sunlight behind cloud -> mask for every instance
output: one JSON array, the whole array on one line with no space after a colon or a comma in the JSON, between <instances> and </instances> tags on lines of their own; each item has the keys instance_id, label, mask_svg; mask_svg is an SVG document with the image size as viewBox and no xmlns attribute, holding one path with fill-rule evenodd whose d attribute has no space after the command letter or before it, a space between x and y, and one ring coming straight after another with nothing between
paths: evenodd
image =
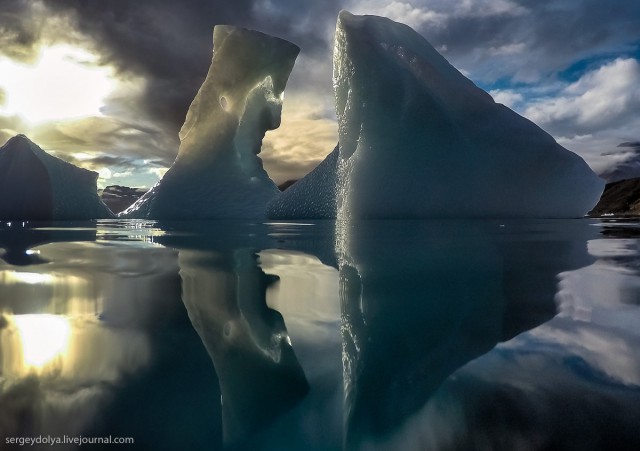
<instances>
[{"instance_id":1,"label":"sunlight behind cloud","mask_svg":"<svg viewBox=\"0 0 640 451\"><path fill-rule=\"evenodd\" d=\"M0 87L5 93L4 105L0 105L0 113L18 115L32 124L48 121L101 115L101 109L105 103L105 99L115 88L117 83L112 68L97 66L97 57L85 50L67 45L58 45L53 47L43 48L36 63L32 65L24 64L8 59L0 59Z\"/></svg>"}]
</instances>

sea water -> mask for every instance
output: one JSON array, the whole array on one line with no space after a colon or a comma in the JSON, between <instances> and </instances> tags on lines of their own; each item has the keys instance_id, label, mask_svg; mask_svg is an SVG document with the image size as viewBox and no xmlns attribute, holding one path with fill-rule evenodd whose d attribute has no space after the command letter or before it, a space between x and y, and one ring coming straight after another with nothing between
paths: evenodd
<instances>
[{"instance_id":1,"label":"sea water","mask_svg":"<svg viewBox=\"0 0 640 451\"><path fill-rule=\"evenodd\" d=\"M478 449L637 449L640 445L640 224L632 220L581 220L365 221L345 225L327 221L284 222L188 221L165 222L111 220L75 223L1 223L0 237L0 449L19 449L26 439L40 440L34 449L53 449L44 442L60 441L56 449L78 449L79 440L130 440L125 449L375 450Z\"/></svg>"}]
</instances>

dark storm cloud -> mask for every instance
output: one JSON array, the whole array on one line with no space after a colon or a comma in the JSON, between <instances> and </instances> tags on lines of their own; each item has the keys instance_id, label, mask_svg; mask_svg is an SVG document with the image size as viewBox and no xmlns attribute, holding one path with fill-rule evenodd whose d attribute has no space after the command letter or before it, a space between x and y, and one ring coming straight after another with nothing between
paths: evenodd
<instances>
[{"instance_id":1,"label":"dark storm cloud","mask_svg":"<svg viewBox=\"0 0 640 451\"><path fill-rule=\"evenodd\" d=\"M114 131L98 134L91 130L64 137L52 132L48 135L60 150L102 152L171 164L178 148L177 132L182 124L189 105L205 76L211 60L213 25L230 24L254 29L284 38L300 46L301 51L288 84L285 106L297 104L297 109L312 109L317 116L305 118L310 122L286 130L287 135L304 134L312 120L333 120L332 61L332 38L337 15L342 8L361 14L385 15L410 25L422 34L454 64L482 86L496 90L520 88L512 82L524 82L551 103L535 103L536 99L523 91L522 111L532 104L538 108L541 124L556 136L592 135L595 121L570 112L572 93L561 92L564 86L579 79L586 71L595 70L619 57L638 57L640 50L640 2L624 0L601 1L597 0L477 0L452 2L447 0L238 0L192 0L179 2L172 0L0 0L0 52L22 60L32 57L42 42L70 42L92 47L105 64L117 67L120 78L135 77L145 79L146 87L142 92L110 99L103 112L107 116L129 124L142 133L121 135ZM316 163L322 149L331 150L337 137L323 132L324 141L303 146L288 137L274 144L275 153L262 155L282 178L291 173L290 161L297 159L300 171L306 168L307 153L311 152ZM625 132L618 135L635 137L635 129L628 133L626 124L637 109L624 107L620 114L606 116ZM561 116L552 100L561 95L560 104L568 106ZM613 126L599 119L597 130Z\"/></svg>"},{"instance_id":2,"label":"dark storm cloud","mask_svg":"<svg viewBox=\"0 0 640 451\"><path fill-rule=\"evenodd\" d=\"M72 19L72 28L84 34L99 50L105 61L116 66L123 72L144 76L148 84L147 90L137 106L143 114L171 127L172 134L179 129L189 104L205 76L211 57L211 31L215 24L227 23L256 29L288 39L301 47L302 52L288 88L317 90L324 96L331 96L331 38L337 14L341 8L354 9L358 12L379 14L403 7L419 12L437 12L439 20L410 23L438 48L446 49L445 54L453 63L469 72L475 80L491 82L503 77L526 81L535 81L567 68L580 61L610 52L631 51L640 44L640 3L621 0L606 2L595 0L567 0L538 2L531 0L478 0L470 2L447 2L440 0L403 2L395 1L332 0L320 2L312 0L239 0L232 2L201 0L178 2L171 0L140 1L122 0L41 0L49 10L45 23L39 1L3 0L0 16L1 38L11 43L2 46L4 51L29 53L38 40L43 23L49 24L52 14Z\"/></svg>"},{"instance_id":3,"label":"dark storm cloud","mask_svg":"<svg viewBox=\"0 0 640 451\"><path fill-rule=\"evenodd\" d=\"M319 2L308 0L296 1L240 0L232 2L197 0L178 2L171 0L157 0L150 2L115 0L106 2L99 0L10 0L2 9L5 18L14 17L21 20L5 20L13 44L3 49L11 58L19 50L26 55L37 54L38 45L46 43L69 43L87 47L99 56L101 63L115 68L120 79L144 80L144 89L111 96L102 111L107 117L126 126L113 126L105 120L97 124L95 119L82 120L70 125L45 124L30 132L30 137L60 157L82 166L97 169L101 167L124 168L123 162L107 160L101 161L75 158L73 152L122 156L134 169L137 159L152 167L170 166L178 150L177 133L183 122L189 105L205 77L212 57L212 31L215 24L229 24L254 29L287 39L303 48L288 88L288 97L293 92L321 92L320 96L327 101L325 118L332 116L331 43L336 16L341 6L338 0ZM16 127L0 127L0 135L7 138L16 133ZM308 103L306 98L298 103Z\"/></svg>"},{"instance_id":4,"label":"dark storm cloud","mask_svg":"<svg viewBox=\"0 0 640 451\"><path fill-rule=\"evenodd\" d=\"M21 0L3 0L0 9L0 53L19 60L31 60L35 54L41 31L41 21L35 17L34 12L33 2Z\"/></svg>"},{"instance_id":5,"label":"dark storm cloud","mask_svg":"<svg viewBox=\"0 0 640 451\"><path fill-rule=\"evenodd\" d=\"M517 1L495 0L473 2L485 9L468 10L456 9L444 11L446 26L434 27L429 22L418 28L438 49L446 46L446 55L459 67L471 72L476 80L492 82L502 77L513 78L519 81L535 82L557 72L568 69L574 64L597 56L610 58L623 52L633 53L640 44L640 3L623 0L604 2L596 0L544 1L523 0ZM422 2L427 5L439 2Z\"/></svg>"},{"instance_id":6,"label":"dark storm cloud","mask_svg":"<svg viewBox=\"0 0 640 451\"><path fill-rule=\"evenodd\" d=\"M256 0L252 8L252 25L261 31L283 37L295 43L301 47L303 53L314 55L319 54L323 56L331 49L333 31L337 16L344 4L345 0L327 0L320 2L313 0Z\"/></svg>"},{"instance_id":7,"label":"dark storm cloud","mask_svg":"<svg viewBox=\"0 0 640 451\"><path fill-rule=\"evenodd\" d=\"M605 2L597 0L549 2L544 2L541 7L539 2L528 0L522 3L532 11L532 18L535 22L532 28L532 42L534 46L543 49L548 57L559 54L572 56L579 55L588 56L596 52L610 52L614 50L620 50L625 45L640 44L640 3L623 0L616 0Z\"/></svg>"},{"instance_id":8,"label":"dark storm cloud","mask_svg":"<svg viewBox=\"0 0 640 451\"><path fill-rule=\"evenodd\" d=\"M321 3L308 0L301 2L275 2L248 0L236 0L232 2L201 0L178 2L171 0L157 0L152 2L85 0L43 0L52 13L70 17L74 26L91 40L105 62L115 66L124 74L129 73L144 77L148 88L137 106L150 118L171 128L175 134L182 124L189 105L206 75L211 59L213 26L217 24L231 24L255 29L282 37L296 43L312 54L328 47L325 27L328 18L337 14L336 2Z\"/></svg>"},{"instance_id":9,"label":"dark storm cloud","mask_svg":"<svg viewBox=\"0 0 640 451\"><path fill-rule=\"evenodd\" d=\"M180 2L169 0L159 0L151 2L85 0L44 0L45 5L53 12L70 18L77 29L91 39L105 62L115 66L125 74L129 73L144 77L147 82L147 90L139 106L153 119L173 128L175 133L182 123L188 106L205 76L211 59L212 41L212 25L222 23L241 24L246 21L246 12L250 10L251 2L244 0L235 0L232 7L225 2L215 2L203 0Z\"/></svg>"},{"instance_id":10,"label":"dark storm cloud","mask_svg":"<svg viewBox=\"0 0 640 451\"><path fill-rule=\"evenodd\" d=\"M347 0L326 0L322 1L310 0L256 0L252 8L252 27L260 31L282 37L301 47L301 51L287 86L287 99L292 98L296 93L311 93L316 99L305 98L304 102L322 102L328 113L321 117L333 117L332 54L335 25L339 11L347 6Z\"/></svg>"}]
</instances>

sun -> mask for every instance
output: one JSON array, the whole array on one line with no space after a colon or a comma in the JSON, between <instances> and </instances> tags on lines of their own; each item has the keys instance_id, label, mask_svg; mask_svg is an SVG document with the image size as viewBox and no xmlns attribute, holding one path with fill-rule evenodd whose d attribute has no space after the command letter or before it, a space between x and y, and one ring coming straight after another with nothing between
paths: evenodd
<instances>
[{"instance_id":1,"label":"sun","mask_svg":"<svg viewBox=\"0 0 640 451\"><path fill-rule=\"evenodd\" d=\"M6 115L16 115L32 125L52 121L92 116L100 116L107 97L115 90L117 83L113 68L98 65L98 57L86 50L68 45L57 45L42 49L35 64L24 64L5 58L0 60L0 88L4 93L4 102L0 106L0 112Z\"/></svg>"}]
</instances>

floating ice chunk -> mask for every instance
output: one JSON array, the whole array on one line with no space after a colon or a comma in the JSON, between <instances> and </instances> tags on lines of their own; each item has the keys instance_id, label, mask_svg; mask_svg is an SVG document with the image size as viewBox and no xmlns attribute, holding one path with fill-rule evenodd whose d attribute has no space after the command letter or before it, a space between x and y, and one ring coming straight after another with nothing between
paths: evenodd
<instances>
[{"instance_id":1,"label":"floating ice chunk","mask_svg":"<svg viewBox=\"0 0 640 451\"><path fill-rule=\"evenodd\" d=\"M558 144L549 134L503 105L495 103L490 95L477 87L444 59L425 39L408 26L375 16L355 16L343 10L338 17L334 55L334 83L339 129L340 154L338 164L338 218L447 217L581 217L598 201L604 185L581 158Z\"/></svg>"},{"instance_id":2,"label":"floating ice chunk","mask_svg":"<svg viewBox=\"0 0 640 451\"><path fill-rule=\"evenodd\" d=\"M108 218L114 216L100 199L97 192L97 183L98 173L81 168L48 154L24 135L17 135L6 142L0 149L0 219L45 220L70 220Z\"/></svg>"},{"instance_id":3,"label":"floating ice chunk","mask_svg":"<svg viewBox=\"0 0 640 451\"><path fill-rule=\"evenodd\" d=\"M207 77L191 105L180 133L181 144L178 155L173 165L161 180L146 194L120 215L124 217L165 219L176 218L264 218L266 204L280 193L265 171L258 155L265 132L277 128L280 124L284 88L300 48L290 42L254 31L228 26L216 26L214 30L214 56Z\"/></svg>"}]
</instances>

